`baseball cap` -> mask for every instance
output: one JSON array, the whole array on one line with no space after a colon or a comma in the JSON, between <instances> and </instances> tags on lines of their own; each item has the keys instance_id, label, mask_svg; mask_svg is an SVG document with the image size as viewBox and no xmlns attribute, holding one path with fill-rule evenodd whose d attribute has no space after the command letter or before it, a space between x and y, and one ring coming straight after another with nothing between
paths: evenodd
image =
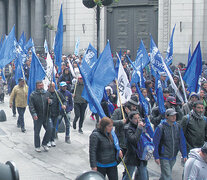
<instances>
[{"instance_id":1,"label":"baseball cap","mask_svg":"<svg viewBox=\"0 0 207 180\"><path fill-rule=\"evenodd\" d=\"M205 142L201 149L202 152L206 154L207 154L207 142Z\"/></svg>"},{"instance_id":2,"label":"baseball cap","mask_svg":"<svg viewBox=\"0 0 207 180\"><path fill-rule=\"evenodd\" d=\"M167 77L167 73L165 72L160 72L161 77L162 76Z\"/></svg>"},{"instance_id":3,"label":"baseball cap","mask_svg":"<svg viewBox=\"0 0 207 180\"><path fill-rule=\"evenodd\" d=\"M66 82L60 82L60 86L62 87L67 86Z\"/></svg>"},{"instance_id":4,"label":"baseball cap","mask_svg":"<svg viewBox=\"0 0 207 180\"><path fill-rule=\"evenodd\" d=\"M170 108L166 110L165 115L168 116L172 116L178 113L172 108Z\"/></svg>"},{"instance_id":5,"label":"baseball cap","mask_svg":"<svg viewBox=\"0 0 207 180\"><path fill-rule=\"evenodd\" d=\"M168 96L166 100L166 101L171 103L172 104L176 104L176 98L172 96Z\"/></svg>"},{"instance_id":6,"label":"baseball cap","mask_svg":"<svg viewBox=\"0 0 207 180\"><path fill-rule=\"evenodd\" d=\"M23 78L19 78L18 81L19 82L24 81L24 79Z\"/></svg>"}]
</instances>

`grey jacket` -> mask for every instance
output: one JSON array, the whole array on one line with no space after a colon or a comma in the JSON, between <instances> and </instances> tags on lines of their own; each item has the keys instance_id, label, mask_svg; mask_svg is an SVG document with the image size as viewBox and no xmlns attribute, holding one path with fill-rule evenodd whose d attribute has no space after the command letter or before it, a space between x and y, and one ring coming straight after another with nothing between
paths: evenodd
<instances>
[{"instance_id":1,"label":"grey jacket","mask_svg":"<svg viewBox=\"0 0 207 180\"><path fill-rule=\"evenodd\" d=\"M201 149L199 148L194 148L196 149L192 149L189 154L189 159L186 161L184 169L184 176L183 180L207 180L207 164L199 154L199 153Z\"/></svg>"}]
</instances>

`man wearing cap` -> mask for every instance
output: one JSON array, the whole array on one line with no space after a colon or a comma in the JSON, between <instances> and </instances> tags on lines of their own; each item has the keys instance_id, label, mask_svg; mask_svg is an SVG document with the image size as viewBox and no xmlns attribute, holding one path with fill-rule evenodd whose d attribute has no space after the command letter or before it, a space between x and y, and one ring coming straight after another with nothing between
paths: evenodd
<instances>
[{"instance_id":1,"label":"man wearing cap","mask_svg":"<svg viewBox=\"0 0 207 180\"><path fill-rule=\"evenodd\" d=\"M198 94L197 94L194 92L193 91L190 95L188 102L185 103L182 108L183 114L186 115L190 113L193 108L193 103L199 100L199 98Z\"/></svg>"},{"instance_id":2,"label":"man wearing cap","mask_svg":"<svg viewBox=\"0 0 207 180\"><path fill-rule=\"evenodd\" d=\"M83 80L81 76L79 76L78 81L75 92L73 93L74 101L74 111L75 115L73 123L73 128L76 129L76 124L79 118L79 128L78 132L82 134L83 134L82 126L83 126L85 111L87 107L87 101L83 98L81 97L84 86Z\"/></svg>"},{"instance_id":3,"label":"man wearing cap","mask_svg":"<svg viewBox=\"0 0 207 180\"><path fill-rule=\"evenodd\" d=\"M203 148L196 148L191 150L189 154L189 157L185 164L184 169L184 176L183 180L206 180L207 178L207 143L206 141L202 147Z\"/></svg>"},{"instance_id":4,"label":"man wearing cap","mask_svg":"<svg viewBox=\"0 0 207 180\"><path fill-rule=\"evenodd\" d=\"M60 123L63 117L64 117L66 129L65 136L65 142L69 144L71 143L70 136L70 118L69 114L72 110L73 109L73 105L72 94L67 90L67 86L66 82L60 82L60 90L58 92L63 96L65 100L67 105L66 104L66 108L62 107L60 113L60 117L58 119ZM65 112L64 112L64 108L65 110ZM66 115L65 113L66 112Z\"/></svg>"},{"instance_id":5,"label":"man wearing cap","mask_svg":"<svg viewBox=\"0 0 207 180\"><path fill-rule=\"evenodd\" d=\"M167 75L166 72L160 72L160 78L162 89L167 88L167 84L166 79Z\"/></svg>"},{"instance_id":6,"label":"man wearing cap","mask_svg":"<svg viewBox=\"0 0 207 180\"><path fill-rule=\"evenodd\" d=\"M186 140L187 146L187 148L188 154L190 150L194 148L199 148L203 145L206 140L207 142L207 118L203 115L204 111L204 107L203 102L199 101L195 101L193 105L193 109L190 114L188 114L182 118L181 125L183 129Z\"/></svg>"},{"instance_id":7,"label":"man wearing cap","mask_svg":"<svg viewBox=\"0 0 207 180\"><path fill-rule=\"evenodd\" d=\"M24 133L26 131L25 126L24 119L24 115L26 108L27 104L27 100L28 88L26 84L25 86L25 82L23 78L20 78L18 81L18 85L15 86L12 91L10 96L9 105L11 109L15 98L15 104L17 108L18 114L19 114L17 122L17 127L21 127L21 131Z\"/></svg>"},{"instance_id":8,"label":"man wearing cap","mask_svg":"<svg viewBox=\"0 0 207 180\"><path fill-rule=\"evenodd\" d=\"M184 134L181 126L177 123L176 122L176 116L177 112L174 109L170 108L166 110L165 117L166 119L161 122L156 129L154 134L153 141L155 147L154 151L154 155L155 161L161 168L161 175L160 180L171 180L172 178L172 169L176 161L176 157L179 150L180 150L183 158L184 158L184 163L187 159L187 157L186 144Z\"/></svg>"}]
</instances>

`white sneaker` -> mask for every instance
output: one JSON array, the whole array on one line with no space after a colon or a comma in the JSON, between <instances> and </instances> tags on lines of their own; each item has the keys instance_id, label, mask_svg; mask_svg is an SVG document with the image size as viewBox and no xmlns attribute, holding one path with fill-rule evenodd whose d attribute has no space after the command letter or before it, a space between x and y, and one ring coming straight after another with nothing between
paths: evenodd
<instances>
[{"instance_id":1,"label":"white sneaker","mask_svg":"<svg viewBox=\"0 0 207 180\"><path fill-rule=\"evenodd\" d=\"M50 141L47 143L47 147L51 148L49 147L51 147L51 143Z\"/></svg>"},{"instance_id":2,"label":"white sneaker","mask_svg":"<svg viewBox=\"0 0 207 180\"><path fill-rule=\"evenodd\" d=\"M51 146L54 147L56 146L56 143L53 141L51 141Z\"/></svg>"},{"instance_id":3,"label":"white sneaker","mask_svg":"<svg viewBox=\"0 0 207 180\"><path fill-rule=\"evenodd\" d=\"M48 152L49 150L50 149L46 146L48 145L42 145L43 148L45 152Z\"/></svg>"},{"instance_id":4,"label":"white sneaker","mask_svg":"<svg viewBox=\"0 0 207 180\"><path fill-rule=\"evenodd\" d=\"M41 152L41 151L40 147L36 148L35 149L36 152Z\"/></svg>"}]
</instances>

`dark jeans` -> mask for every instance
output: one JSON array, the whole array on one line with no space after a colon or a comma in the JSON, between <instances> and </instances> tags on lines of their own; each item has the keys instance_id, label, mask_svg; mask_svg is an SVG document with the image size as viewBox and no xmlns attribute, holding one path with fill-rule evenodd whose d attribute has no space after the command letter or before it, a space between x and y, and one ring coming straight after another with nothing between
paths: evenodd
<instances>
[{"instance_id":1,"label":"dark jeans","mask_svg":"<svg viewBox=\"0 0 207 180\"><path fill-rule=\"evenodd\" d=\"M0 95L0 101L4 102L4 93L3 93L1 94Z\"/></svg>"},{"instance_id":2,"label":"dark jeans","mask_svg":"<svg viewBox=\"0 0 207 180\"><path fill-rule=\"evenodd\" d=\"M17 122L17 125L20 125L22 129L23 128L25 127L24 120L24 115L26 108L27 107L21 108L23 107L17 107L18 114L19 114Z\"/></svg>"},{"instance_id":3,"label":"dark jeans","mask_svg":"<svg viewBox=\"0 0 207 180\"><path fill-rule=\"evenodd\" d=\"M41 147L40 146L40 131L43 124L43 126L46 132L45 133L42 141L42 145L47 145L47 143L48 143L51 136L52 128L52 122L50 118L47 122L46 119L45 117L45 119L41 118L38 118L38 120L33 120L34 124L34 140L35 148Z\"/></svg>"},{"instance_id":4,"label":"dark jeans","mask_svg":"<svg viewBox=\"0 0 207 180\"><path fill-rule=\"evenodd\" d=\"M66 132L65 136L68 137L69 137L70 131L70 116L68 112L67 114L67 118L64 112L63 115L62 113L59 117L58 115L58 119L59 125L62 120L63 117L65 122L65 127L66 131L64 132Z\"/></svg>"},{"instance_id":5,"label":"dark jeans","mask_svg":"<svg viewBox=\"0 0 207 180\"><path fill-rule=\"evenodd\" d=\"M52 126L52 131L50 141L54 141L56 134L56 128L58 116L51 116Z\"/></svg>"},{"instance_id":6,"label":"dark jeans","mask_svg":"<svg viewBox=\"0 0 207 180\"><path fill-rule=\"evenodd\" d=\"M85 103L74 103L74 109L75 117L73 122L75 125L78 120L80 117L79 124L79 129L81 129L83 125L84 118L86 107L87 109L87 104Z\"/></svg>"},{"instance_id":7,"label":"dark jeans","mask_svg":"<svg viewBox=\"0 0 207 180\"><path fill-rule=\"evenodd\" d=\"M97 171L101 173L104 177L107 175L109 180L118 180L118 173L117 166L112 166L114 167L106 167L108 168L101 167L97 167Z\"/></svg>"},{"instance_id":8,"label":"dark jeans","mask_svg":"<svg viewBox=\"0 0 207 180\"><path fill-rule=\"evenodd\" d=\"M13 114L16 115L16 109L15 102L15 98L13 99L12 110Z\"/></svg>"}]
</instances>

